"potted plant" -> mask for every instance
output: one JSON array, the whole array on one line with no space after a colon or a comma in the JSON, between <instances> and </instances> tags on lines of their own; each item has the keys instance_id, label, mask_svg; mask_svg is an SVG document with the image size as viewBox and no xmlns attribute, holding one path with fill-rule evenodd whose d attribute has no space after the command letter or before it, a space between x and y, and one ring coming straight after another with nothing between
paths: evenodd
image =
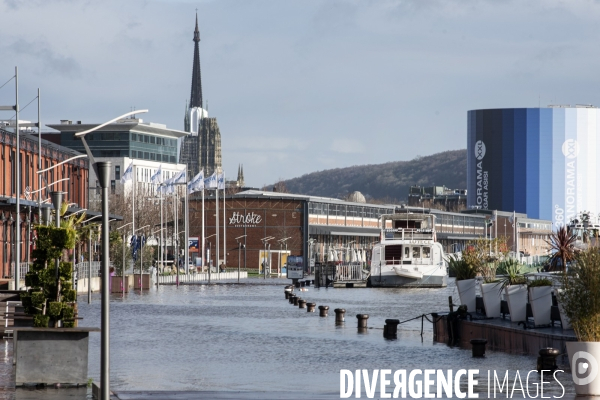
<instances>
[{"instance_id":1,"label":"potted plant","mask_svg":"<svg viewBox=\"0 0 600 400\"><path fill-rule=\"evenodd\" d=\"M540 279L536 279L528 281L528 288L529 302L531 306L533 316L535 325L547 325L551 323L552 292L552 280L545 278Z\"/></svg>"},{"instance_id":2,"label":"potted plant","mask_svg":"<svg viewBox=\"0 0 600 400\"><path fill-rule=\"evenodd\" d=\"M499 294L504 293L508 305L511 321L515 322L526 320L527 300L527 281L525 277L521 272L521 264L513 258L502 263L499 269L503 276L496 285L499 290Z\"/></svg>"},{"instance_id":3,"label":"potted plant","mask_svg":"<svg viewBox=\"0 0 600 400\"><path fill-rule=\"evenodd\" d=\"M573 378L577 395L592 396L600 395L600 373L599 369L600 349L600 247L590 247L577 253L575 257L575 261L562 276L562 289L558 294L559 300L571 323L577 338L578 342L567 342L567 350Z\"/></svg>"},{"instance_id":4,"label":"potted plant","mask_svg":"<svg viewBox=\"0 0 600 400\"><path fill-rule=\"evenodd\" d=\"M477 270L473 265L468 263L465 259L459 258L456 256L450 255L448 259L449 270L456 277L455 280L460 300L460 305L466 305L469 312L474 312L476 307L476 282Z\"/></svg>"},{"instance_id":5,"label":"potted plant","mask_svg":"<svg viewBox=\"0 0 600 400\"><path fill-rule=\"evenodd\" d=\"M496 318L500 317L501 313L501 300L500 293L498 290L498 281L496 278L496 264L490 262L480 270L483 277L483 282L480 287L486 314L487 317Z\"/></svg>"}]
</instances>

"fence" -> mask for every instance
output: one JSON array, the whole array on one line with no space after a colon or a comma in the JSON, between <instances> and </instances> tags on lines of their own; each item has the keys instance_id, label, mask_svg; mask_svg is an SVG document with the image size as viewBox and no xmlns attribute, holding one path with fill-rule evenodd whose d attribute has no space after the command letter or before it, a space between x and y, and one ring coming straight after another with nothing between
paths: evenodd
<instances>
[{"instance_id":1,"label":"fence","mask_svg":"<svg viewBox=\"0 0 600 400\"><path fill-rule=\"evenodd\" d=\"M361 263L351 263L349 264L337 265L335 273L334 281L348 281L367 280L368 274L364 273L362 267Z\"/></svg>"},{"instance_id":2,"label":"fence","mask_svg":"<svg viewBox=\"0 0 600 400\"><path fill-rule=\"evenodd\" d=\"M21 262L19 265L19 273L20 279L25 279L25 275L29 272L29 266L33 263ZM12 262L11 265L11 272L10 276L14 279L14 262Z\"/></svg>"},{"instance_id":3,"label":"fence","mask_svg":"<svg viewBox=\"0 0 600 400\"><path fill-rule=\"evenodd\" d=\"M194 283L205 283L209 281L209 273L196 273L192 274L179 274L179 283L193 284ZM210 281L231 280L238 280L238 272L236 271L232 272L212 273L210 275ZM177 284L177 275L159 275L159 284ZM241 271L239 275L240 279L245 279L249 276L246 271Z\"/></svg>"},{"instance_id":4,"label":"fence","mask_svg":"<svg viewBox=\"0 0 600 400\"><path fill-rule=\"evenodd\" d=\"M90 262L83 262L75 265L75 270L77 273L78 278L82 279L88 277L88 271L90 266ZM101 266L101 261L91 261L91 277L97 277L101 274L99 274Z\"/></svg>"}]
</instances>

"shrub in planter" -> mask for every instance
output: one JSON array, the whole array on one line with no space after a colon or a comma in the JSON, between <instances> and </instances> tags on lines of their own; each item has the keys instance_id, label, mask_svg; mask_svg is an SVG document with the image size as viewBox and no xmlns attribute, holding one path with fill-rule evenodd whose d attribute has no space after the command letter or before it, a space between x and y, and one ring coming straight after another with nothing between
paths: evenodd
<instances>
[{"instance_id":1,"label":"shrub in planter","mask_svg":"<svg viewBox=\"0 0 600 400\"><path fill-rule=\"evenodd\" d=\"M451 255L448 259L449 268L451 273L456 276L456 284L458 291L461 305L466 305L468 311L474 312L476 307L476 294L475 290L476 284L477 268L465 260Z\"/></svg>"},{"instance_id":2,"label":"shrub in planter","mask_svg":"<svg viewBox=\"0 0 600 400\"><path fill-rule=\"evenodd\" d=\"M525 277L521 272L521 264L515 260L508 260L500 264L502 265L497 269L505 274L503 276L498 282L499 292L504 293L508 305L511 321L526 321L527 299L527 281Z\"/></svg>"},{"instance_id":3,"label":"shrub in planter","mask_svg":"<svg viewBox=\"0 0 600 400\"><path fill-rule=\"evenodd\" d=\"M536 279L528 282L528 288L529 302L531 306L533 316L535 325L546 325L550 324L551 320L552 292L552 281L549 279Z\"/></svg>"},{"instance_id":4,"label":"shrub in planter","mask_svg":"<svg viewBox=\"0 0 600 400\"><path fill-rule=\"evenodd\" d=\"M73 327L74 325L74 310L73 306L65 305L62 310L62 314L63 326L66 327Z\"/></svg>"},{"instance_id":5,"label":"shrub in planter","mask_svg":"<svg viewBox=\"0 0 600 400\"><path fill-rule=\"evenodd\" d=\"M600 378L595 376L600 374L598 363L589 361L590 356L600 361L600 247L590 247L577 253L575 263L562 276L562 289L558 293L558 299L569 319L579 342L567 342L567 349L577 395L589 396L600 395ZM585 364L593 368L586 374ZM593 373L594 377L588 379ZM587 377L582 375L582 371Z\"/></svg>"},{"instance_id":6,"label":"shrub in planter","mask_svg":"<svg viewBox=\"0 0 600 400\"><path fill-rule=\"evenodd\" d=\"M33 320L34 327L48 327L49 319L50 318L48 315L36 314L38 315L34 315Z\"/></svg>"},{"instance_id":7,"label":"shrub in planter","mask_svg":"<svg viewBox=\"0 0 600 400\"><path fill-rule=\"evenodd\" d=\"M30 294L21 294L20 299L24 308L25 313L28 314L33 314L31 307L32 303Z\"/></svg>"},{"instance_id":8,"label":"shrub in planter","mask_svg":"<svg viewBox=\"0 0 600 400\"><path fill-rule=\"evenodd\" d=\"M39 226L35 227L38 239L36 248L32 253L34 260L26 277L27 284L31 287L31 304L26 311L31 314L38 314L36 326L48 326L48 320L51 315L54 323L61 318L65 302L72 302L76 300L76 294L72 287L71 281L72 277L72 264L68 262L59 262L58 279L56 278L55 260L61 258L64 250L72 248L75 244L76 233L73 228L57 228L53 226ZM54 326L59 326L55 323Z\"/></svg>"}]
</instances>

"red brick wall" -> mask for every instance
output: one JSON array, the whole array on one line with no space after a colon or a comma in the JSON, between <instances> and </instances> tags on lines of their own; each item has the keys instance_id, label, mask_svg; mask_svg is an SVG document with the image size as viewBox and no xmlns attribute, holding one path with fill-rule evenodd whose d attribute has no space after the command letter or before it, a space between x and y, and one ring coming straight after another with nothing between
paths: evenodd
<instances>
[{"instance_id":1,"label":"red brick wall","mask_svg":"<svg viewBox=\"0 0 600 400\"><path fill-rule=\"evenodd\" d=\"M227 198L226 203L226 235L227 263L228 267L237 267L238 261L238 245L235 238L244 235L248 235L240 241L246 244L245 258L247 268L260 268L260 251L265 249L261 239L270 236L276 237L270 240L272 255L271 266L277 268L279 255L274 251L286 248L277 240L289 237L287 241L288 249L292 255L302 255L302 225L303 221L302 202L296 200L264 199L253 199L247 198L235 199ZM202 231L202 222L201 201L197 199L191 199L189 203L190 213L190 236L198 236L201 241ZM205 238L215 234L215 202L213 198L205 200ZM244 216L254 213L255 216L260 216L260 222L247 224L241 223L229 223L235 212ZM223 201L220 197L219 206L220 259L223 259ZM211 259L215 262L215 249L216 235L208 239L211 244ZM244 268L244 250L241 250L241 267Z\"/></svg>"}]
</instances>

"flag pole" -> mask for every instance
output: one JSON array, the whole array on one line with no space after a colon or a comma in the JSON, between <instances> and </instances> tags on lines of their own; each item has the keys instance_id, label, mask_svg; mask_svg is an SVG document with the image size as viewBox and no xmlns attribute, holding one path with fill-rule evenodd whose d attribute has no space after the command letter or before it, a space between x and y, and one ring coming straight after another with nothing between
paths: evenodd
<instances>
[{"instance_id":1,"label":"flag pole","mask_svg":"<svg viewBox=\"0 0 600 400\"><path fill-rule=\"evenodd\" d=\"M201 259L202 265L202 269L204 272L204 267L206 264L206 259L205 238L205 215L204 196L205 190L203 185L202 192L202 261ZM210 273L210 266L208 266L208 282L210 283L211 274Z\"/></svg>"},{"instance_id":2,"label":"flag pole","mask_svg":"<svg viewBox=\"0 0 600 400\"><path fill-rule=\"evenodd\" d=\"M218 190L219 192L218 185L218 172L216 176L217 182L217 186L215 190L215 194L216 216L216 244L215 248L216 254L216 261L217 273L220 273L219 256L219 245L220 247L219 238L219 207Z\"/></svg>"},{"instance_id":3,"label":"flag pole","mask_svg":"<svg viewBox=\"0 0 600 400\"><path fill-rule=\"evenodd\" d=\"M132 235L134 236L136 235L135 224L135 189L137 177L137 172L136 167L133 163L133 160L132 162L132 175L133 173L132 182ZM135 280L135 261L134 259L133 269L132 273L133 273L132 279ZM136 241L136 245L137 247L137 243ZM124 272L123 275L124 277Z\"/></svg>"},{"instance_id":4,"label":"flag pole","mask_svg":"<svg viewBox=\"0 0 600 400\"><path fill-rule=\"evenodd\" d=\"M224 264L225 268L227 266L227 262L226 257L227 257L226 244L226 183L225 174L224 170L222 174L223 182L223 228L224 232L223 243L223 250Z\"/></svg>"},{"instance_id":5,"label":"flag pole","mask_svg":"<svg viewBox=\"0 0 600 400\"><path fill-rule=\"evenodd\" d=\"M185 201L184 208L185 206L184 214L184 218L185 244L184 242L185 248L185 268L186 274L189 274L189 192L187 184L187 171L186 173L185 196Z\"/></svg>"}]
</instances>

